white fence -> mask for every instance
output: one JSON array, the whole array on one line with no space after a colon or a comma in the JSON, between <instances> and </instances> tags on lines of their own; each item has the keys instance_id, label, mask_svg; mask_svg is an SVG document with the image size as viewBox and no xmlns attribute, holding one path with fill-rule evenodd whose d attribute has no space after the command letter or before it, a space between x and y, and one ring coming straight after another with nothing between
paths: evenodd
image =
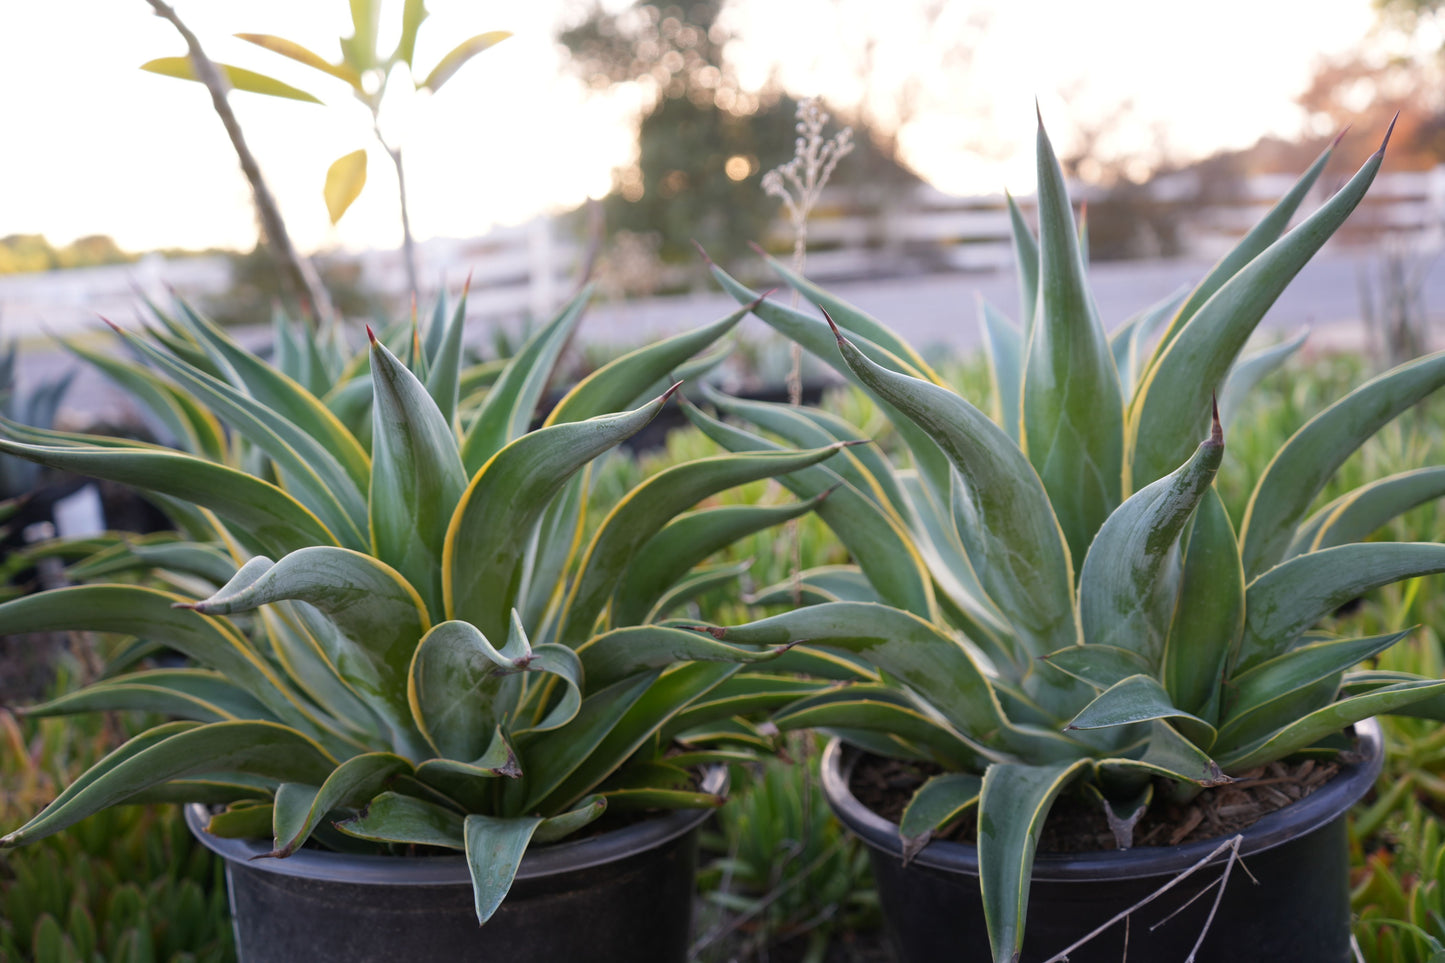
<instances>
[{"instance_id":1,"label":"white fence","mask_svg":"<svg viewBox=\"0 0 1445 963\"><path fill-rule=\"evenodd\" d=\"M1010 270L1013 258L1008 214L1004 196L959 197L945 194L928 185L918 185L890 198L886 208L867 211L837 195L828 196L809 228L808 275L821 280ZM0 277L0 333L26 335L46 330L61 334L98 324L101 316L123 320L136 316L137 293L164 300L169 290L192 299L223 294L230 284L229 263L222 256L172 259L149 254L137 264ZM469 315L500 320L544 316L571 290L582 255L582 242L563 235L553 221L543 218L471 240L436 240L419 245L422 277L458 292L470 275ZM1343 247L1372 243L1386 235L1425 251L1445 245L1445 165L1429 171L1383 173L1332 246ZM1294 181L1290 175L1260 175L1240 183L1227 203L1195 204L1201 187L1184 174L1156 181L1150 201L1180 223L1181 255L1214 259L1247 231ZM364 285L380 293L398 293L406 289L399 251L375 251L356 255ZM1324 200L1326 185L1320 185L1302 207L1306 213ZM657 267L663 288L683 277L681 273ZM1017 199L1031 220L1033 197ZM1078 191L1085 200L1102 200L1097 191ZM770 240L785 248L787 243L781 231Z\"/></svg>"}]
</instances>

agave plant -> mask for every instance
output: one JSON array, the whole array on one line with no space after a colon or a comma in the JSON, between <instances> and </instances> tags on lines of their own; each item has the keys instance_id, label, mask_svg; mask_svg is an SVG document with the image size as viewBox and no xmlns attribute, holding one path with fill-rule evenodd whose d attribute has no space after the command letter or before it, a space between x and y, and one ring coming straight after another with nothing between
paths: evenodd
<instances>
[{"instance_id":1,"label":"agave plant","mask_svg":"<svg viewBox=\"0 0 1445 963\"><path fill-rule=\"evenodd\" d=\"M754 311L874 397L913 458L905 472L867 446L783 480L797 493L838 485L819 514L851 552L857 567L801 575L807 607L712 634L733 643L772 645L801 640L847 653L836 674L855 683L805 698L775 717L780 726L828 726L877 754L941 762L949 771L922 785L901 820L905 852L917 852L939 828L976 807L981 886L995 958L1016 961L1022 945L1032 859L1042 824L1061 791L1086 784L1127 824L1160 783L1179 798L1300 750L1338 748L1349 725L1372 714L1398 712L1440 718L1445 681L1403 673L1351 671L1405 634L1339 640L1314 627L1343 603L1385 583L1445 569L1445 544L1360 542L1406 508L1445 494L1445 467L1409 472L1372 483L1310 513L1311 505L1340 464L1383 425L1445 383L1445 352L1402 365L1357 388L1300 428L1263 472L1237 529L1212 485L1228 444L1214 399L1227 408L1289 349L1240 357L1247 340L1282 289L1357 205L1382 162L1383 146L1342 189L1288 234L1284 229L1330 156L1327 150L1279 204L1187 297L1151 308L1107 335L1095 309L1061 171L1041 125L1038 138L1039 232L1036 239L1013 206L1023 299L1023 327L985 305L983 319L993 379L992 418L948 388L921 355L881 324L773 262L772 266L833 324L768 301ZM710 393L715 407L764 431L767 437L690 409L694 421L735 452L858 439L859 431L825 412L748 403ZM715 267L721 285L742 300L754 295Z\"/></svg>"},{"instance_id":2,"label":"agave plant","mask_svg":"<svg viewBox=\"0 0 1445 963\"><path fill-rule=\"evenodd\" d=\"M635 487L595 525L585 519L587 464L644 426L675 391L667 379L736 324L746 311L621 357L573 387L536 431L529 424L554 361L581 316L584 293L522 347L473 413L461 414L462 309L409 336L406 363L374 337L356 369L369 368L370 447L336 416L354 401L352 383L338 372L324 398L258 359L196 313L183 311L161 335L117 334L151 369L110 366L140 396L161 406L196 453L3 424L0 452L145 488L185 526L192 540L114 546L71 571L94 579L162 567L171 584L83 584L0 605L0 633L71 629L126 634L179 649L195 666L120 674L30 710L33 715L138 707L177 717L132 739L91 768L36 817L1 840L8 847L50 835L109 805L149 798L228 804L210 820L212 833L274 838L271 856L282 859L305 844L423 844L467 852L481 921L500 905L527 845L571 834L609 809L712 806L718 796L695 789L687 767L718 757L703 749L660 758L677 738L732 715L751 688L725 685L742 664L770 659L779 649L728 645L658 622L716 572L690 570L733 539L806 512L817 500L749 509L688 509L724 488L817 464L841 447L703 458L677 465ZM183 595L177 576L207 587Z\"/></svg>"}]
</instances>

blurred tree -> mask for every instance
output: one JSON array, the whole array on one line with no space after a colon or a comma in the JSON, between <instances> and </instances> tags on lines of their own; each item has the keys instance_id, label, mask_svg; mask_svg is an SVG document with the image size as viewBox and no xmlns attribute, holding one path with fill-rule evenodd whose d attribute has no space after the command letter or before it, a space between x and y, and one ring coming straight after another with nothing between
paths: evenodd
<instances>
[{"instance_id":1,"label":"blurred tree","mask_svg":"<svg viewBox=\"0 0 1445 963\"><path fill-rule=\"evenodd\" d=\"M113 239L104 235L93 235L80 238L60 248L55 247L41 234L12 234L0 239L0 275L128 263L135 261L137 257L120 249Z\"/></svg>"},{"instance_id":2,"label":"blurred tree","mask_svg":"<svg viewBox=\"0 0 1445 963\"><path fill-rule=\"evenodd\" d=\"M748 242L762 241L778 213L777 201L766 196L758 185L760 174L793 156L797 102L772 84L759 93L743 90L724 53L732 37L721 16L727 0L699 0L690 4L639 2L614 12L595 2L559 36L571 70L596 92L627 82L642 87L650 103L639 123L637 161L615 173L613 190L603 203L609 232L659 233L658 256L667 263L694 262L693 239L723 261L745 256ZM919 181L896 157L896 141L872 133L852 118L859 151L838 168L832 183L844 186L869 185L875 193Z\"/></svg>"}]
</instances>

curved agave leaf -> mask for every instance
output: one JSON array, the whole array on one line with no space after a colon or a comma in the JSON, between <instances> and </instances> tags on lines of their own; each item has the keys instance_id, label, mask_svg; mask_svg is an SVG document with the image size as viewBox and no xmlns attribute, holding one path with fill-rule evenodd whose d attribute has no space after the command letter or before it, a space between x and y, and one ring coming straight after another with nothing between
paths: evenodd
<instances>
[{"instance_id":1,"label":"curved agave leaf","mask_svg":"<svg viewBox=\"0 0 1445 963\"><path fill-rule=\"evenodd\" d=\"M746 305L712 324L644 346L617 358L593 372L571 389L554 408L544 423L548 425L582 420L633 406L657 382L669 376L680 365L730 331L749 313L753 305Z\"/></svg>"},{"instance_id":2,"label":"curved agave leaf","mask_svg":"<svg viewBox=\"0 0 1445 963\"><path fill-rule=\"evenodd\" d=\"M452 809L409 795L386 791L375 796L361 813L354 817L334 823L335 827L347 835L374 842L425 845L464 851L463 816Z\"/></svg>"},{"instance_id":3,"label":"curved agave leaf","mask_svg":"<svg viewBox=\"0 0 1445 963\"><path fill-rule=\"evenodd\" d=\"M903 698L898 690L889 686L860 683L832 689L790 703L770 720L782 730L846 728L853 730L870 730L903 739L922 750L924 754L952 769L970 770L983 768L997 753L985 749Z\"/></svg>"},{"instance_id":4,"label":"curved agave leaf","mask_svg":"<svg viewBox=\"0 0 1445 963\"><path fill-rule=\"evenodd\" d=\"M1117 777L1162 776L1208 788L1232 781L1193 739L1187 738L1175 727L1176 723L1161 718L1151 722L1145 752L1138 758L1110 758L1098 760L1098 767L1101 772ZM1177 723L1187 723L1188 719L1179 719Z\"/></svg>"},{"instance_id":5,"label":"curved agave leaf","mask_svg":"<svg viewBox=\"0 0 1445 963\"><path fill-rule=\"evenodd\" d=\"M764 649L742 648L725 644L696 631L660 626L635 626L613 630L589 639L576 650L590 687L606 687L641 672L666 668L676 663L709 661L747 664L765 662L792 647L787 645Z\"/></svg>"},{"instance_id":6,"label":"curved agave leaf","mask_svg":"<svg viewBox=\"0 0 1445 963\"><path fill-rule=\"evenodd\" d=\"M1307 328L1294 337L1240 358L1232 369L1218 397L1222 423L1229 425L1244 406L1248 395L1263 379L1279 367L1306 342L1309 332Z\"/></svg>"},{"instance_id":7,"label":"curved agave leaf","mask_svg":"<svg viewBox=\"0 0 1445 963\"><path fill-rule=\"evenodd\" d=\"M840 451L841 443L823 448L798 452L786 451L726 454L686 462L670 467L643 482L621 499L600 525L582 559L580 572L569 594L560 637L563 642L577 647L590 634L622 575L640 547L680 513L715 493L749 482L787 474L810 467Z\"/></svg>"},{"instance_id":8,"label":"curved agave leaf","mask_svg":"<svg viewBox=\"0 0 1445 963\"><path fill-rule=\"evenodd\" d=\"M216 670L249 694L284 722L314 735L322 728L313 715L303 707L287 685L234 628L224 622L173 607L186 601L179 596L139 586L94 585L57 589L17 599L0 605L0 635L48 631L93 631L137 635L174 648L198 663Z\"/></svg>"},{"instance_id":9,"label":"curved agave leaf","mask_svg":"<svg viewBox=\"0 0 1445 963\"><path fill-rule=\"evenodd\" d=\"M1026 222L1023 214L1012 195L1005 191L1020 292L1020 317L1022 326L1023 344L1030 340L1037 310L1039 271L1039 250L1037 240ZM1021 359L1018 373L1022 373Z\"/></svg>"},{"instance_id":10,"label":"curved agave leaf","mask_svg":"<svg viewBox=\"0 0 1445 963\"><path fill-rule=\"evenodd\" d=\"M1006 434L969 403L947 389L891 372L871 362L839 333L838 343L846 362L866 384L893 403L932 437L949 459L962 482L962 501L955 501L955 513L962 516L959 535L989 597L1016 628L1022 647L1034 657L1077 641L1079 629L1074 604L1073 572L1067 544L1040 478Z\"/></svg>"},{"instance_id":11,"label":"curved agave leaf","mask_svg":"<svg viewBox=\"0 0 1445 963\"><path fill-rule=\"evenodd\" d=\"M1022 945L1033 859L1044 820L1058 794L1090 761L1083 758L1049 765L1025 765L1014 763L994 763L985 773L979 799L978 858L983 907L995 963L1017 963Z\"/></svg>"},{"instance_id":12,"label":"curved agave leaf","mask_svg":"<svg viewBox=\"0 0 1445 963\"><path fill-rule=\"evenodd\" d=\"M611 600L611 622L621 626L634 625L653 620L651 614L672 587L688 577L698 563L741 538L805 514L817 507L828 496L826 492L811 499L778 506L724 506L678 515L636 550L617 584ZM709 582L690 586L688 598L745 573L749 563L715 569ZM671 598L665 610L681 604L686 598Z\"/></svg>"},{"instance_id":13,"label":"curved agave leaf","mask_svg":"<svg viewBox=\"0 0 1445 963\"><path fill-rule=\"evenodd\" d=\"M1365 543L1339 546L1296 557L1273 568L1250 583L1246 591L1246 623L1237 668L1248 669L1287 651L1308 628L1343 604L1376 587L1407 578L1445 571L1445 545L1430 543Z\"/></svg>"},{"instance_id":14,"label":"curved agave leaf","mask_svg":"<svg viewBox=\"0 0 1445 963\"><path fill-rule=\"evenodd\" d=\"M1188 293L1185 288L1132 316L1110 334L1109 342L1120 380L1122 397L1127 399L1131 396L1142 372L1144 361L1140 354L1144 343L1157 332L1159 326L1174 315Z\"/></svg>"},{"instance_id":15,"label":"curved agave leaf","mask_svg":"<svg viewBox=\"0 0 1445 963\"><path fill-rule=\"evenodd\" d=\"M1235 532L1216 488L1210 487L1204 494L1194 516L1185 553L1180 586L1163 651L1160 677L1175 704L1213 722L1218 717L1223 671L1242 639L1245 607L1245 582Z\"/></svg>"},{"instance_id":16,"label":"curved agave leaf","mask_svg":"<svg viewBox=\"0 0 1445 963\"><path fill-rule=\"evenodd\" d=\"M1209 300L1224 285L1283 235L1294 215L1318 179L1344 132L1330 146L1323 151L1306 171L1255 227L1219 262L1196 288L1171 323L1155 352L1155 359L1161 357L1182 328Z\"/></svg>"},{"instance_id":17,"label":"curved agave leaf","mask_svg":"<svg viewBox=\"0 0 1445 963\"><path fill-rule=\"evenodd\" d=\"M992 748L1045 759L1078 752L1078 747L1062 735L1017 729L1006 718L988 677L980 670L965 647L921 618L891 607L862 603L839 602L808 607L740 626L708 629L718 639L757 645L774 645L796 642L839 648L864 657L868 663L913 689L962 734Z\"/></svg>"},{"instance_id":18,"label":"curved agave leaf","mask_svg":"<svg viewBox=\"0 0 1445 963\"><path fill-rule=\"evenodd\" d=\"M1223 456L1224 444L1217 413L1209 436L1188 460L1171 474L1132 494L1102 525L1089 548L1081 570L1078 594L1084 643L1111 645L1139 652L1153 666L1162 656L1181 583L1179 541L1202 498L1213 482Z\"/></svg>"},{"instance_id":19,"label":"curved agave leaf","mask_svg":"<svg viewBox=\"0 0 1445 963\"><path fill-rule=\"evenodd\" d=\"M796 577L807 604L840 601L881 603L877 592L857 565L831 565L802 570ZM753 607L792 603L793 578L784 581L760 590L743 600Z\"/></svg>"},{"instance_id":20,"label":"curved agave leaf","mask_svg":"<svg viewBox=\"0 0 1445 963\"><path fill-rule=\"evenodd\" d=\"M277 721L274 715L245 690L231 683L220 673L203 669L150 669L104 680L87 687L20 710L25 716L44 717L96 711L133 710L153 712L203 722L242 719Z\"/></svg>"},{"instance_id":21,"label":"curved agave leaf","mask_svg":"<svg viewBox=\"0 0 1445 963\"><path fill-rule=\"evenodd\" d=\"M588 493L591 489L592 466L588 465L571 477L547 507L537 525L534 539L527 547L523 562L523 578L517 595L524 625L533 626L533 633L539 641L554 641L568 583L567 573L583 543Z\"/></svg>"},{"instance_id":22,"label":"curved agave leaf","mask_svg":"<svg viewBox=\"0 0 1445 963\"><path fill-rule=\"evenodd\" d=\"M488 637L501 637L507 630L508 614L517 605L524 558L532 534L545 509L573 473L594 458L636 433L650 420L673 393L673 389L633 411L539 429L520 438L503 448L477 473L462 497L447 532L443 558L444 600L448 617L473 623Z\"/></svg>"},{"instance_id":23,"label":"curved agave leaf","mask_svg":"<svg viewBox=\"0 0 1445 963\"><path fill-rule=\"evenodd\" d=\"M385 738L384 723L342 678L326 652L339 650L340 643L331 639L338 631L320 615L305 608L303 603L283 602L261 608L259 613L271 653L290 679L327 714L326 725L356 742L356 749L370 748ZM324 645L318 638L329 639Z\"/></svg>"},{"instance_id":24,"label":"curved agave leaf","mask_svg":"<svg viewBox=\"0 0 1445 963\"><path fill-rule=\"evenodd\" d=\"M366 506L363 492L339 460L325 445L281 415L223 381L178 360L130 332L120 332L143 355L204 400L215 413L270 457L287 487L351 547L362 547Z\"/></svg>"},{"instance_id":25,"label":"curved agave leaf","mask_svg":"<svg viewBox=\"0 0 1445 963\"><path fill-rule=\"evenodd\" d=\"M338 630L338 635L318 640L337 647L325 653L344 681L371 703L384 718L397 752L417 760L429 754L413 723L407 693L410 664L418 643L432 625L419 595L397 572L375 558L345 549L314 547L294 552L270 566L267 559L254 560L241 570L240 585L227 585L210 598L188 605L202 614L229 614L248 611L282 600L302 601L315 608Z\"/></svg>"},{"instance_id":26,"label":"curved agave leaf","mask_svg":"<svg viewBox=\"0 0 1445 963\"><path fill-rule=\"evenodd\" d=\"M1232 677L1229 684L1231 701L1220 729L1220 746L1234 747L1281 729L1318 705L1300 712L1298 695L1309 697L1317 684L1324 683L1321 694L1327 702L1334 697L1340 678L1345 671L1388 648L1411 633L1407 631L1365 638L1325 641L1299 647Z\"/></svg>"},{"instance_id":27,"label":"curved agave leaf","mask_svg":"<svg viewBox=\"0 0 1445 963\"><path fill-rule=\"evenodd\" d=\"M1266 468L1250 498L1242 528L1242 554L1247 573L1256 576L1281 560L1309 506L1341 464L1361 445L1397 416L1445 384L1445 350L1398 366L1363 385L1318 414L1291 437Z\"/></svg>"},{"instance_id":28,"label":"curved agave leaf","mask_svg":"<svg viewBox=\"0 0 1445 963\"><path fill-rule=\"evenodd\" d=\"M751 567L753 559L749 558L738 563L696 567L659 596L651 609L640 618L632 619L617 618L619 622L656 623L706 593L731 585L741 579Z\"/></svg>"},{"instance_id":29,"label":"curved agave leaf","mask_svg":"<svg viewBox=\"0 0 1445 963\"><path fill-rule=\"evenodd\" d=\"M1131 487L1137 489L1166 473L1186 459L1188 439L1196 437L1208 413L1210 395L1217 391L1246 341L1263 316L1291 280L1341 224L1363 196L1383 161L1384 144L1343 188L1298 227L1269 246L1231 276L1163 346L1142 381L1129 412L1125 440Z\"/></svg>"},{"instance_id":30,"label":"curved agave leaf","mask_svg":"<svg viewBox=\"0 0 1445 963\"><path fill-rule=\"evenodd\" d=\"M993 403L992 417L1017 444L1021 437L1022 382L1026 344L1022 333L1010 320L991 304L980 298L979 303L980 326L985 354L988 361Z\"/></svg>"},{"instance_id":31,"label":"curved agave leaf","mask_svg":"<svg viewBox=\"0 0 1445 963\"><path fill-rule=\"evenodd\" d=\"M1151 670L1150 664L1137 651L1101 644L1069 646L1043 657L1047 664L1098 689L1107 689L1128 677L1141 674L1148 674Z\"/></svg>"},{"instance_id":32,"label":"curved agave leaf","mask_svg":"<svg viewBox=\"0 0 1445 963\"><path fill-rule=\"evenodd\" d=\"M219 585L229 580L236 572L236 564L227 553L212 545L202 543L175 541L171 532L166 538L148 537L119 541L100 551L86 553L82 560L68 567L65 572L71 580L89 582L114 575L159 569L200 577Z\"/></svg>"},{"instance_id":33,"label":"curved agave leaf","mask_svg":"<svg viewBox=\"0 0 1445 963\"><path fill-rule=\"evenodd\" d=\"M442 612L442 557L447 528L467 483L454 430L422 383L373 337L371 347L374 391L370 501L371 543L376 556L393 567L420 592L431 614Z\"/></svg>"},{"instance_id":34,"label":"curved agave leaf","mask_svg":"<svg viewBox=\"0 0 1445 963\"><path fill-rule=\"evenodd\" d=\"M322 747L289 727L262 721L226 721L185 729L161 727L165 734L158 739L147 734L131 741L144 740L128 751L129 743L93 768L94 776L76 781L30 822L0 840L0 846L12 846L49 836L100 810L122 802L141 790L172 780L202 773L236 771L287 781L323 781L338 763Z\"/></svg>"},{"instance_id":35,"label":"curved agave leaf","mask_svg":"<svg viewBox=\"0 0 1445 963\"><path fill-rule=\"evenodd\" d=\"M1255 742L1218 757L1219 765L1227 772L1243 772L1306 747L1325 737L1373 715L1387 713L1445 693L1445 680L1421 680L1386 686L1367 693L1343 699L1295 720L1283 728Z\"/></svg>"},{"instance_id":36,"label":"curved agave leaf","mask_svg":"<svg viewBox=\"0 0 1445 963\"><path fill-rule=\"evenodd\" d=\"M1164 719L1168 720L1188 734L1190 741L1208 748L1213 742L1216 734L1213 725L1174 706L1163 686L1151 676L1140 674L1125 678L1100 694L1068 723L1067 729L1088 729L1107 728Z\"/></svg>"},{"instance_id":37,"label":"curved agave leaf","mask_svg":"<svg viewBox=\"0 0 1445 963\"><path fill-rule=\"evenodd\" d=\"M450 426L455 423L461 391L461 372L467 299L470 283L470 278L449 320L444 315L445 300L439 297L428 333L425 355L428 360L427 390L437 406L445 422Z\"/></svg>"},{"instance_id":38,"label":"curved agave leaf","mask_svg":"<svg viewBox=\"0 0 1445 963\"><path fill-rule=\"evenodd\" d=\"M467 476L472 478L501 448L525 434L560 353L572 335L591 296L592 288L586 287L567 303L552 321L534 334L508 363L486 396L474 420L467 430L461 448L461 455Z\"/></svg>"},{"instance_id":39,"label":"curved agave leaf","mask_svg":"<svg viewBox=\"0 0 1445 963\"><path fill-rule=\"evenodd\" d=\"M291 782L283 783L276 792L272 821L274 848L264 856L282 858L292 854L304 843L324 817L332 810L361 808L375 796L398 774L410 774L413 770L410 762L392 753L377 752L354 756L335 768L320 786Z\"/></svg>"},{"instance_id":40,"label":"curved agave leaf","mask_svg":"<svg viewBox=\"0 0 1445 963\"><path fill-rule=\"evenodd\" d=\"M1438 466L1399 473L1367 484L1332 501L1300 525L1285 557L1363 540L1397 516L1415 507L1445 496L1445 467Z\"/></svg>"},{"instance_id":41,"label":"curved agave leaf","mask_svg":"<svg viewBox=\"0 0 1445 963\"><path fill-rule=\"evenodd\" d=\"M501 777L514 778L521 774L517 758L502 728L498 727L494 733L491 743L482 755L472 762L462 762L450 759L429 759L416 767L416 777L422 784L456 802L469 811L484 811L492 807L495 796L495 781Z\"/></svg>"},{"instance_id":42,"label":"curved agave leaf","mask_svg":"<svg viewBox=\"0 0 1445 963\"><path fill-rule=\"evenodd\" d=\"M1040 121L1037 138L1039 210L1039 289L1037 315L1026 349L1022 389L1022 446L1043 484L1076 565L1081 564L1092 538L1122 499L1120 487L1124 454L1123 402L1117 369L1089 289L1061 169Z\"/></svg>"},{"instance_id":43,"label":"curved agave leaf","mask_svg":"<svg viewBox=\"0 0 1445 963\"><path fill-rule=\"evenodd\" d=\"M982 778L971 773L951 772L932 776L920 787L906 806L898 827L905 865L932 840L934 833L960 818L978 804L982 788Z\"/></svg>"},{"instance_id":44,"label":"curved agave leaf","mask_svg":"<svg viewBox=\"0 0 1445 963\"><path fill-rule=\"evenodd\" d=\"M11 440L15 436L8 426L0 426L0 453L14 455L50 467L112 481L159 493L210 509L246 536L248 541L278 554L309 545L337 543L334 536L318 518L284 491L248 473L198 457L157 449L130 446L82 448L33 445Z\"/></svg>"},{"instance_id":45,"label":"curved agave leaf","mask_svg":"<svg viewBox=\"0 0 1445 963\"><path fill-rule=\"evenodd\" d=\"M532 816L503 818L473 814L466 817L464 824L467 857L473 886L476 913L480 923L485 923L501 904L510 889L522 857L531 841L545 842L563 838L592 822L608 808L608 801L596 795L580 801L576 807L548 818Z\"/></svg>"}]
</instances>

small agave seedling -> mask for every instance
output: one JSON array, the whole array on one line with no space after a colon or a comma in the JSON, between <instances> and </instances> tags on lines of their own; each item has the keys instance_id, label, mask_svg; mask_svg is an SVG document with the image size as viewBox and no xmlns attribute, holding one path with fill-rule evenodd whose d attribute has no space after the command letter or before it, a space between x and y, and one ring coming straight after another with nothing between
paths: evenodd
<instances>
[{"instance_id":1,"label":"small agave seedling","mask_svg":"<svg viewBox=\"0 0 1445 963\"><path fill-rule=\"evenodd\" d=\"M1096 313L1061 171L1042 127L1038 137L1039 229L1037 241L1013 207L1023 293L1023 329L986 306L983 317L995 390L993 419L948 388L918 352L874 320L773 262L773 267L837 326L765 300L754 312L830 364L881 404L913 457L912 469L900 472L867 446L783 480L799 493L824 484L839 485L820 514L852 554L856 569L803 574L811 606L712 634L732 642L769 646L799 640L845 652L868 668L836 669L856 684L806 698L776 716L780 726L827 726L875 753L940 762L951 771L924 784L901 819L905 851L917 852L938 829L977 806L981 886L995 958L1015 961L1022 945L1032 859L1040 828L1060 791L1086 784L1123 820L1141 809L1159 780L1182 797L1301 750L1338 748L1349 725L1372 714L1396 712L1442 718L1445 682L1412 674L1351 671L1405 634L1340 640L1314 628L1340 605L1379 585L1445 569L1445 544L1360 542L1396 514L1445 493L1445 467L1406 473L1369 484L1312 513L1309 508L1337 467L1382 426L1445 383L1445 352L1404 364L1361 386L1311 420L1280 450L1259 481L1237 533L1212 483L1228 445L1212 397L1229 406L1286 352L1240 357L1247 339L1276 297L1358 203L1382 162L1383 146L1338 193L1288 234L1284 229L1327 160L1328 150L1266 218L1188 297L1146 311L1108 336ZM824 412L747 403L712 393L713 404L788 444L812 446L859 437L858 430ZM691 409L691 417L729 450L780 449L780 443ZM754 295L716 268L722 286L744 301Z\"/></svg>"},{"instance_id":2,"label":"small agave seedling","mask_svg":"<svg viewBox=\"0 0 1445 963\"><path fill-rule=\"evenodd\" d=\"M73 571L99 577L154 568L210 586L188 595L147 584L83 584L0 605L0 633L69 629L126 634L178 649L195 665L120 674L29 711L41 715L135 707L177 717L134 738L91 768L30 822L0 840L9 847L52 834L107 806L146 798L230 804L210 821L212 833L274 838L273 857L284 858L309 841L442 846L468 854L481 921L500 905L527 845L569 835L610 809L712 806L721 800L694 788L686 767L718 757L704 749L660 758L675 740L733 715L751 692L747 682L727 685L741 665L776 656L778 648L728 645L657 622L717 573L693 568L733 539L809 511L817 500L770 507L689 509L724 488L817 464L839 449L716 456L679 464L636 486L585 539L586 465L640 429L674 393L668 379L737 323L745 308L701 329L635 351L599 369L569 392L536 431L529 424L555 360L580 317L584 293L521 348L474 411L460 411L462 309L408 339L407 364L374 337L359 365L371 394L369 447L336 416L354 403L354 381L338 372L324 398L258 359L200 316L184 311L153 337L117 332L148 367L108 366L141 400L159 406L192 452L5 424L0 427L0 452L143 488L170 510L193 541L121 546Z\"/></svg>"}]
</instances>

